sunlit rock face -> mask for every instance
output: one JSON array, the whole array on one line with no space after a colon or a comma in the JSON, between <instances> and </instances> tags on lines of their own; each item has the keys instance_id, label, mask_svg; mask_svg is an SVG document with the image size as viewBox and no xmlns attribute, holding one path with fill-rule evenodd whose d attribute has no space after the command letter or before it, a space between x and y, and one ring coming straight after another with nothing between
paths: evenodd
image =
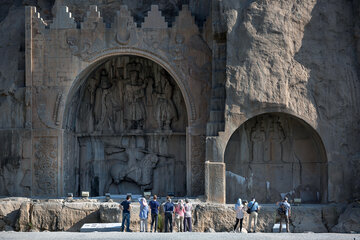
<instances>
[{"instance_id":1,"label":"sunlit rock face","mask_svg":"<svg viewBox=\"0 0 360 240\"><path fill-rule=\"evenodd\" d=\"M358 1L298 1L294 0L268 1L222 0L128 1L19 0L1 2L0 15L0 141L0 195L59 197L71 192L77 195L85 189L95 196L109 192L114 194L151 192L163 195L169 194L194 196L205 195L205 200L223 203L254 196L263 202L272 202L287 196L311 203L342 202L359 198L360 114L359 87L360 26Z\"/></svg>"}]
</instances>

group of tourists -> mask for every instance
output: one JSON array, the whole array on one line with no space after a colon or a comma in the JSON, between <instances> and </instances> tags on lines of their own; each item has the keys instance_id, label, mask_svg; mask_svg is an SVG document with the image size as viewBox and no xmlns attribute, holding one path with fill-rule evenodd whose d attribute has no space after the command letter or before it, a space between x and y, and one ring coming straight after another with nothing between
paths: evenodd
<instances>
[{"instance_id":1,"label":"group of tourists","mask_svg":"<svg viewBox=\"0 0 360 240\"><path fill-rule=\"evenodd\" d=\"M140 219L140 232L148 232L148 220L150 209L151 211L151 217L150 232L158 232L159 228L158 224L159 222L159 215L161 209L164 214L164 232L173 232L174 217L175 219L175 223L178 232L192 231L192 206L188 199L184 200L179 200L174 204L171 200L170 196L167 196L165 204L161 204L157 201L157 197L155 194L149 204L145 198L139 198L140 207L140 211L139 215ZM248 233L256 232L258 215L260 208L254 197L248 204L247 201L243 201L239 198L235 205L236 217L236 221L233 229L235 233L239 229L240 233L242 230L245 213L249 215ZM282 231L282 222L285 221L286 225L286 231L289 232L289 219L291 215L291 207L288 202L288 198L284 197L282 201L277 203L277 213L280 217L279 233ZM122 209L122 231L126 230L127 232L131 232L130 225L131 195L128 195L124 201L120 204Z\"/></svg>"},{"instance_id":2,"label":"group of tourists","mask_svg":"<svg viewBox=\"0 0 360 240\"><path fill-rule=\"evenodd\" d=\"M235 205L236 217L236 221L233 229L236 233L239 224L239 232L242 232L243 221L245 213L249 214L248 233L256 232L257 225L258 213L261 208L254 197L248 204L247 201L243 201L239 198ZM291 207L288 202L288 198L284 197L282 201L277 203L278 208L277 209L277 213L280 217L280 221L279 232L283 231L282 230L282 222L285 221L286 225L286 231L289 232L289 219L291 215Z\"/></svg>"},{"instance_id":3,"label":"group of tourists","mask_svg":"<svg viewBox=\"0 0 360 240\"><path fill-rule=\"evenodd\" d=\"M162 209L164 213L164 225L165 223L164 232L173 232L173 226L174 222L173 219L175 218L176 227L178 232L192 231L192 220L191 218L192 206L188 199L184 200L179 200L174 204L171 200L170 196L166 196L166 201L164 204L160 204L157 200L157 196L155 194L149 204L145 198L139 198L140 207L140 211L139 215L140 219L140 232L148 232L148 220L150 209L151 211L151 217L150 232L158 232L159 214ZM131 196L129 194L124 201L120 204L122 209L123 214L121 230L124 231L126 226L126 232L131 232L130 225Z\"/></svg>"}]
</instances>

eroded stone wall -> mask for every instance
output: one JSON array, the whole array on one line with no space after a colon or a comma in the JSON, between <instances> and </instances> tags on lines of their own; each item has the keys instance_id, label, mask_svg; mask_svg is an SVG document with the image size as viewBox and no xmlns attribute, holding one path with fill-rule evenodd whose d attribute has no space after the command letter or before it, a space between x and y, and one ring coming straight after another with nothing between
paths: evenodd
<instances>
[{"instance_id":1,"label":"eroded stone wall","mask_svg":"<svg viewBox=\"0 0 360 240\"><path fill-rule=\"evenodd\" d=\"M327 202L327 172L325 151L321 142L315 131L304 123L297 119L285 114L264 114L251 119L242 125L233 135L230 139L225 153L226 173L226 198L228 203L236 202L237 198L250 199L254 197L260 202L275 202L286 196L290 199L299 198L306 203L314 203Z\"/></svg>"},{"instance_id":2,"label":"eroded stone wall","mask_svg":"<svg viewBox=\"0 0 360 240\"><path fill-rule=\"evenodd\" d=\"M352 162L358 162L359 148L359 79L358 75L359 63L356 54L358 52L354 38L356 30L358 4L354 1L234 1L221 1L223 12L223 23L226 27L227 49L227 62L225 126L224 132L220 132L217 140L211 139L212 144L218 151L209 153L209 159L223 160L227 142L234 132L247 120L266 112L285 112L303 119L317 131L324 144L328 161L328 201L343 201L353 197L353 186L357 185L352 177Z\"/></svg>"},{"instance_id":3,"label":"eroded stone wall","mask_svg":"<svg viewBox=\"0 0 360 240\"><path fill-rule=\"evenodd\" d=\"M184 88L191 89L196 118L188 130L191 134L187 148L194 152L187 169L195 168L192 176L187 179L194 193L203 194L205 160L224 162L225 149L232 134L247 120L265 112L286 112L307 122L319 135L325 149L328 163L328 201L337 202L359 197L359 182L356 176L359 165L359 55L359 2L355 1L236 1L179 0L175 1L124 1L135 21L127 27L132 30L143 25L149 29L153 25L147 20L151 4L158 4L162 13L157 12L157 17L164 16L157 27L173 27L174 31L169 29L161 31L171 35L155 34L148 30L139 35L147 40L138 42L130 37L132 45L160 55L184 73L183 78L192 80ZM62 132L62 122L67 94L72 82L80 72L93 63L78 60L87 58L91 52L105 49L110 46L119 49L128 39L128 33L119 31L119 36L115 39L116 27L119 21L116 11L121 9L118 1L90 1L94 5L98 5L98 10L89 11L89 1L53 1L32 0L18 1L3 1L0 10L0 111L0 136L5 142L1 162L0 178L14 186L2 185L0 195L21 195L59 193L65 189L77 192L71 179L76 178L77 170L71 167L73 156L67 152L76 152L76 136L70 132ZM30 26L25 24L24 5L36 6L41 16L49 24L46 28L34 17L34 57L50 56L50 62L40 58L33 62L25 60L25 32ZM35 160L38 155L56 161L49 166L58 166L56 173L68 173L50 184L58 190L39 191L37 179L40 173L32 170L38 166ZM74 29L64 30L57 19L64 18L65 11L57 13L62 5L68 5L76 21L69 18L65 25ZM35 89L26 88L25 68L34 62L33 77ZM42 154L41 149L47 144L40 141L40 137L46 137L58 150ZM92 23L101 23L98 30L105 34L98 39L91 34ZM59 40L62 44L52 44L48 49L41 44L50 38ZM204 124L208 126L207 156L204 152L205 137ZM189 3L189 11L180 6ZM43 32L53 32L45 38ZM207 95L206 102L202 100L201 95ZM53 72L44 69L58 69ZM55 171L50 170L48 177ZM91 42L93 48L87 48Z\"/></svg>"}]
</instances>

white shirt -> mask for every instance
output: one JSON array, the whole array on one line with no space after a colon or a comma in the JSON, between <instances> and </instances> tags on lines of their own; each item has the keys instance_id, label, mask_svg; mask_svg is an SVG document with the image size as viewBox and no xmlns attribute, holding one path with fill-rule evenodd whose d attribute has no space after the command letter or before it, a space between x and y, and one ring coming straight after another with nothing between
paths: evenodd
<instances>
[{"instance_id":1,"label":"white shirt","mask_svg":"<svg viewBox=\"0 0 360 240\"><path fill-rule=\"evenodd\" d=\"M191 215L192 205L189 203L187 203L184 205L185 211L184 217L191 217Z\"/></svg>"},{"instance_id":2,"label":"white shirt","mask_svg":"<svg viewBox=\"0 0 360 240\"><path fill-rule=\"evenodd\" d=\"M236 210L236 218L238 219L242 219L244 216L245 207L242 203L241 205L236 207L235 212Z\"/></svg>"}]
</instances>

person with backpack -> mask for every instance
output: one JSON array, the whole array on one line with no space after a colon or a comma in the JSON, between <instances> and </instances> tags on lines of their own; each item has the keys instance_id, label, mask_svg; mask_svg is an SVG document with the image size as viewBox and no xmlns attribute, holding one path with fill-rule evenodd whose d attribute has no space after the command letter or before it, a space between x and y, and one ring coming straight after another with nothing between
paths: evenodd
<instances>
[{"instance_id":1,"label":"person with backpack","mask_svg":"<svg viewBox=\"0 0 360 240\"><path fill-rule=\"evenodd\" d=\"M279 216L280 216L280 222L279 231L281 234L282 230L282 221L285 220L286 224L286 231L289 232L290 232L289 227L289 219L291 215L291 207L289 203L288 204L288 199L287 197L283 197L285 198L280 202L278 203L278 207L277 211Z\"/></svg>"},{"instance_id":2,"label":"person with backpack","mask_svg":"<svg viewBox=\"0 0 360 240\"><path fill-rule=\"evenodd\" d=\"M237 226L240 221L240 226L239 231L241 234L242 230L242 229L244 214L246 206L246 202L245 200L242 204L242 199L241 201L240 197L235 205L236 217L236 221L234 227L234 232L236 232Z\"/></svg>"},{"instance_id":3,"label":"person with backpack","mask_svg":"<svg viewBox=\"0 0 360 240\"><path fill-rule=\"evenodd\" d=\"M254 221L253 233L254 232L256 232L257 222L258 216L258 212L260 208L258 204L255 199L253 196L252 201L249 202L247 208L248 206L247 213L250 215L249 220L248 231L250 234L251 230L252 221Z\"/></svg>"}]
</instances>

